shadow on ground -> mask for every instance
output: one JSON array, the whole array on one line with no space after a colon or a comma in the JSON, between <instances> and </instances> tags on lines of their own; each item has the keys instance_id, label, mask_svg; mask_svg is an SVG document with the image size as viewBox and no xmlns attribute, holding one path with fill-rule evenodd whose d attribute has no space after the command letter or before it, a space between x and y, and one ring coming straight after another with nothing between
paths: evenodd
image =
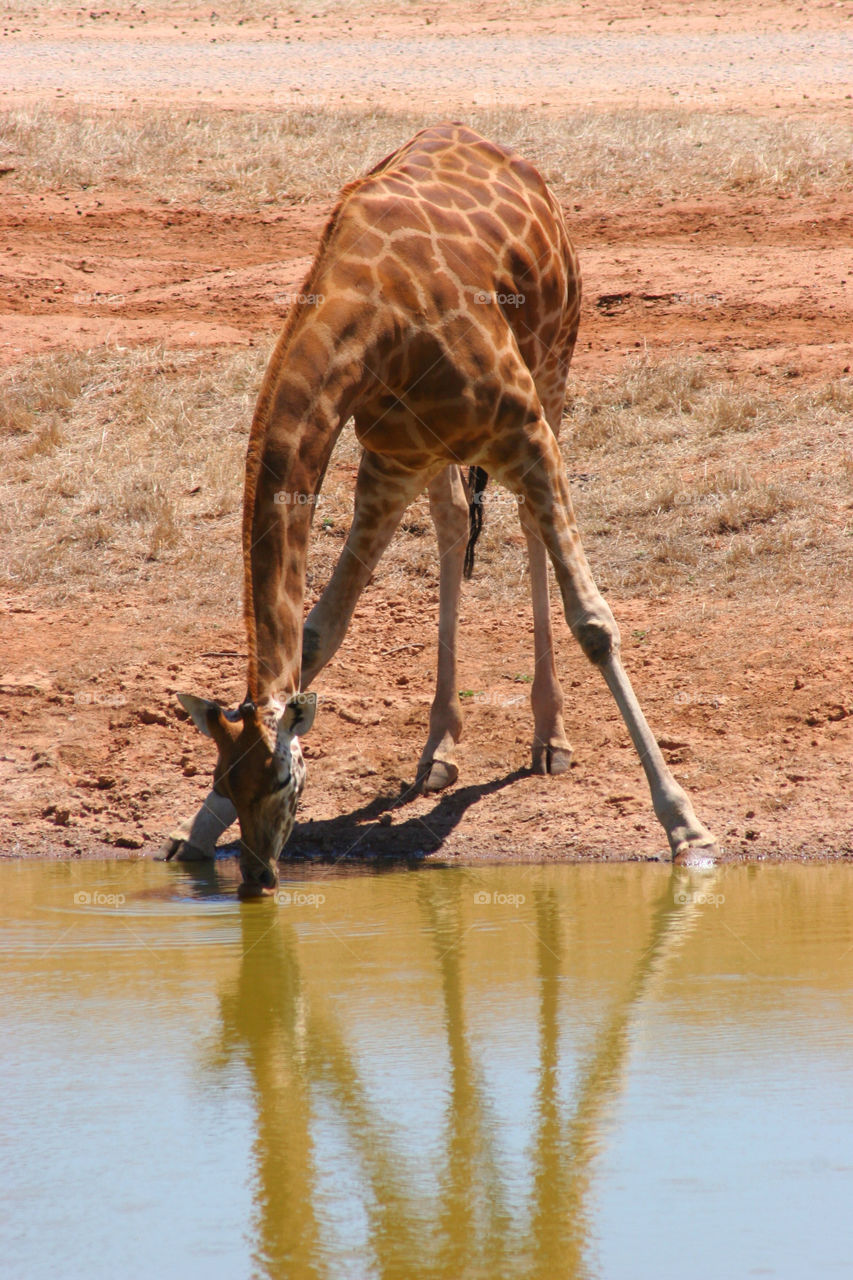
<instances>
[{"instance_id":1,"label":"shadow on ground","mask_svg":"<svg viewBox=\"0 0 853 1280\"><path fill-rule=\"evenodd\" d=\"M306 861L325 863L415 862L438 852L471 807L481 800L532 774L529 769L516 769L487 783L462 787L445 792L427 812L406 813L407 806L414 804L423 805L425 797L410 784L404 785L396 795L378 795L366 805L330 819L307 821L296 826L280 859L281 864L294 864ZM236 856L240 850L237 841L219 846L216 856Z\"/></svg>"}]
</instances>

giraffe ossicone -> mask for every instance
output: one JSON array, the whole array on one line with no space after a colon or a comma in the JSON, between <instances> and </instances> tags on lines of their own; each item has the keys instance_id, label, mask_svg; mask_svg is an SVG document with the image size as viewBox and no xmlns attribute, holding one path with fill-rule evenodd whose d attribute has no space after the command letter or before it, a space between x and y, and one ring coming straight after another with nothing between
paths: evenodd
<instances>
[{"instance_id":1,"label":"giraffe ossicone","mask_svg":"<svg viewBox=\"0 0 853 1280\"><path fill-rule=\"evenodd\" d=\"M298 739L310 728L316 704L308 689L342 643L360 594L410 502L426 487L437 535L440 567L438 669L427 742L416 774L424 790L437 790L456 781L462 722L456 667L459 600L469 541L469 507L480 500L484 472L515 494L528 551L534 624L533 770L563 773L572 754L563 723L563 697L555 669L548 588L548 560L555 571L569 628L592 663L600 668L634 742L674 857L712 852L714 841L666 764L620 662L618 628L592 577L579 537L557 439L580 312L581 276L560 206L533 165L459 123L424 129L342 192L267 367L254 414L247 453L243 511L244 611L248 644L248 692L237 713L186 695L181 699L194 720L218 745L214 792L193 820L169 838L168 857L212 856L217 837L235 817L240 818L242 897L264 896L278 884L277 859L291 828L306 773ZM328 585L303 622L307 551L314 509L336 439L351 416L362 448L350 533ZM480 480L467 492L462 467L476 467Z\"/></svg>"}]
</instances>

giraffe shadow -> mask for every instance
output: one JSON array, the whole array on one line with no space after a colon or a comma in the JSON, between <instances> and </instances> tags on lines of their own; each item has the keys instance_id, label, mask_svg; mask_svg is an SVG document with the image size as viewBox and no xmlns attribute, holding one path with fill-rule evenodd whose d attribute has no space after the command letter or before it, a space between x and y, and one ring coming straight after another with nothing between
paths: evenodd
<instances>
[{"instance_id":1,"label":"giraffe shadow","mask_svg":"<svg viewBox=\"0 0 853 1280\"><path fill-rule=\"evenodd\" d=\"M296 864L307 861L323 864L417 863L438 852L472 806L533 773L524 768L511 771L486 783L453 788L440 794L431 808L424 811L422 807L425 797L410 784L404 784L396 794L380 794L366 804L330 819L311 820L297 824L279 860L281 864ZM235 841L218 847L217 857L238 854L239 848ZM400 819L407 808L418 802L420 810Z\"/></svg>"}]
</instances>

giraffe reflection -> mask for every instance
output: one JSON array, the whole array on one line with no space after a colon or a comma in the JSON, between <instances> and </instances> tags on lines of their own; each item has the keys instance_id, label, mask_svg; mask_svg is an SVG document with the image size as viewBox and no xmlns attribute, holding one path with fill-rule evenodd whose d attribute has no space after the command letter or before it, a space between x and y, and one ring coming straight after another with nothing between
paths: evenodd
<instances>
[{"instance_id":1,"label":"giraffe reflection","mask_svg":"<svg viewBox=\"0 0 853 1280\"><path fill-rule=\"evenodd\" d=\"M501 1276L509 1273L508 1238L512 1226L499 1161L494 1150L494 1128L482 1074L471 1047L465 1012L464 972L462 967L465 927L462 920L460 896L469 883L461 878L448 879L431 876L422 877L418 897L424 923L432 938L441 991L443 1019L450 1070L450 1089L444 1124L444 1173L440 1181L440 1203L435 1241L436 1264L430 1274L440 1277L482 1275Z\"/></svg>"},{"instance_id":2,"label":"giraffe reflection","mask_svg":"<svg viewBox=\"0 0 853 1280\"><path fill-rule=\"evenodd\" d=\"M319 1230L315 1212L316 1169L312 1147L310 1081L304 1052L307 1038L305 997L296 941L291 930L270 926L270 920L244 915L242 922L243 954L237 984L220 997L222 1034L213 1065L223 1069L238 1054L248 1069L257 1106L257 1131L254 1146L256 1173L255 1197L258 1221L255 1261L263 1274L278 1275L283 1264L293 1268L293 1273L307 1278L322 1274L315 1265L319 1250Z\"/></svg>"},{"instance_id":3,"label":"giraffe reflection","mask_svg":"<svg viewBox=\"0 0 853 1280\"><path fill-rule=\"evenodd\" d=\"M631 971L596 1032L585 1057L568 1073L565 985L571 939L564 905L549 887L532 891L532 908L515 935L520 944L534 934L535 966L536 1081L524 1178L520 1181L518 1160L506 1160L506 1124L517 1121L495 1097L490 1052L471 1019L478 1013L465 950L472 927L465 908L472 891L469 877L420 872L403 920L407 937L426 939L417 981L427 984L431 1019L411 1017L407 1050L430 1054L430 1068L448 1079L440 1104L431 1096L412 1101L421 1122L401 1127L398 1107L386 1108L376 1077L392 1074L399 1033L387 1045L371 1043L373 1023L348 1020L344 988L322 982L313 963L316 938L327 930L322 921L292 924L285 911L241 911L242 957L236 982L220 996L222 1030L211 1068L246 1069L257 1115L254 1151L256 1221L254 1261L260 1275L291 1280L336 1275L400 1280L564 1276L578 1280L590 1274L593 1178L610 1111L620 1094L635 1024L660 977L698 917L693 903L676 901L672 880L666 883ZM354 959L348 943L332 927L342 965ZM407 1015L403 993L393 1016Z\"/></svg>"},{"instance_id":4,"label":"giraffe reflection","mask_svg":"<svg viewBox=\"0 0 853 1280\"><path fill-rule=\"evenodd\" d=\"M588 1205L595 1160L603 1145L608 1110L619 1096L630 1049L631 1031L663 970L687 937L699 916L696 900L677 901L674 886L685 883L685 874L674 871L653 915L648 944L637 961L630 978L603 1027L597 1032L592 1050L579 1071L577 1093L567 1117L563 1116L558 1090L560 1059L559 985L563 969L559 902L552 890L536 894L537 950L540 997L539 1015L540 1045L537 1132L535 1147L535 1187L529 1255L534 1261L529 1277L551 1279L558 1258L567 1277L582 1277L588 1274L584 1259L589 1247L590 1210ZM700 872L706 889L719 871Z\"/></svg>"},{"instance_id":5,"label":"giraffe reflection","mask_svg":"<svg viewBox=\"0 0 853 1280\"><path fill-rule=\"evenodd\" d=\"M378 1119L371 1113L353 1056L343 1039L332 1015L308 997L296 930L282 919L242 912L241 924L243 949L238 983L221 997L222 1037L214 1065L223 1067L239 1054L248 1070L257 1107L256 1169L257 1245L254 1258L263 1276L304 1278L326 1275L317 1218L319 1176L313 1130L320 1093L332 1101L343 1116L369 1197L370 1241L374 1249L381 1246L384 1267L390 1266L390 1274L404 1275L404 1259L418 1255L410 1226L416 1219L413 1205L401 1190L406 1183L385 1146Z\"/></svg>"}]
</instances>

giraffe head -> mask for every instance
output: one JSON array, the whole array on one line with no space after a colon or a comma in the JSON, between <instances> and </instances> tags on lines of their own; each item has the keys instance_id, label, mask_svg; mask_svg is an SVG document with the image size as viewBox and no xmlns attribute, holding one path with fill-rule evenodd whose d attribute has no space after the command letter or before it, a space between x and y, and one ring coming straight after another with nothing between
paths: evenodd
<instances>
[{"instance_id":1,"label":"giraffe head","mask_svg":"<svg viewBox=\"0 0 853 1280\"><path fill-rule=\"evenodd\" d=\"M240 867L243 878L239 896L246 899L273 892L278 883L277 859L294 826L297 803L304 786L306 771L298 738L310 729L315 716L317 697L314 693L295 693L285 703L270 699L260 706L247 701L234 711L225 711L218 703L186 694L178 694L179 700L202 733L214 739L219 753L214 772L214 790L230 798L238 813L241 835Z\"/></svg>"}]
</instances>

